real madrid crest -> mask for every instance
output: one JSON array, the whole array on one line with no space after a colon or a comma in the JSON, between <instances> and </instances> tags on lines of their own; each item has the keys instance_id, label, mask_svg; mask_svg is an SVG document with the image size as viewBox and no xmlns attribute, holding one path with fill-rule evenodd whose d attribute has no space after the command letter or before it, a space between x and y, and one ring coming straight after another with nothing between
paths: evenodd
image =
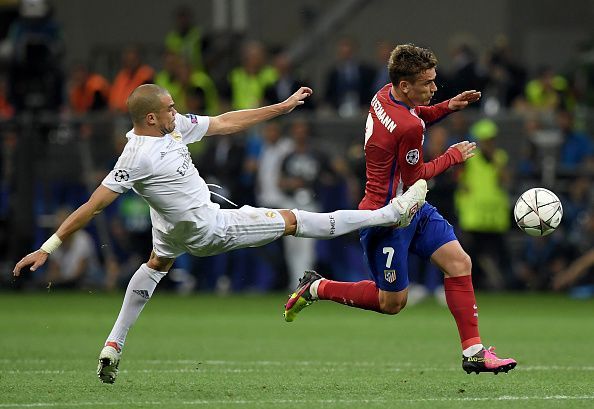
<instances>
[{"instance_id":1,"label":"real madrid crest","mask_svg":"<svg viewBox=\"0 0 594 409\"><path fill-rule=\"evenodd\" d=\"M173 139L177 141L181 141L182 137L181 133L179 131L175 130L169 135L171 135Z\"/></svg>"}]
</instances>

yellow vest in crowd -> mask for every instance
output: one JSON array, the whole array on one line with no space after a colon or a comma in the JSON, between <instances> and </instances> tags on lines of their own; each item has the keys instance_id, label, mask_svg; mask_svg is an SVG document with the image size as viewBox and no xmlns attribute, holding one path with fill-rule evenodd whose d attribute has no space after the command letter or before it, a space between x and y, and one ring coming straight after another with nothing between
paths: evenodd
<instances>
[{"instance_id":1,"label":"yellow vest in crowd","mask_svg":"<svg viewBox=\"0 0 594 409\"><path fill-rule=\"evenodd\" d=\"M231 98L232 108L236 110L254 108L261 106L264 98L265 90L272 85L278 80L278 73L272 66L266 66L255 75L250 75L241 67L235 68L229 75L229 79L231 90Z\"/></svg>"},{"instance_id":2,"label":"yellow vest in crowd","mask_svg":"<svg viewBox=\"0 0 594 409\"><path fill-rule=\"evenodd\" d=\"M456 192L455 199L458 212L460 228L464 231L494 233L507 231L510 226L510 206L508 194L501 186L499 179L499 169L507 165L508 159L507 153L500 149L496 149L493 162L488 162L479 150L476 155L466 161L460 180L460 186Z\"/></svg>"}]
</instances>

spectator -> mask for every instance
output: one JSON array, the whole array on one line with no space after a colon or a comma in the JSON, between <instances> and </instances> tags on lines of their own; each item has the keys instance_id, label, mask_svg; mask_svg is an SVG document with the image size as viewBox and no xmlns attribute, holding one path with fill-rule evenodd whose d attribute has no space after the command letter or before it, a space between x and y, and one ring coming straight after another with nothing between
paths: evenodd
<instances>
[{"instance_id":1,"label":"spectator","mask_svg":"<svg viewBox=\"0 0 594 409\"><path fill-rule=\"evenodd\" d=\"M475 283L491 289L502 289L510 278L511 268L504 235L510 228L510 209L509 198L506 186L510 179L507 167L508 157L507 153L496 145L498 129L494 122L486 118L475 123L471 128L471 133L477 141L477 149L475 155L466 161L460 176L460 183L455 195L459 223L469 249L470 256L476 261L478 273L475 277Z\"/></svg>"},{"instance_id":2,"label":"spectator","mask_svg":"<svg viewBox=\"0 0 594 409\"><path fill-rule=\"evenodd\" d=\"M180 6L175 13L175 24L173 29L166 34L165 41L166 51L174 54L178 56L183 60L189 62L193 71L206 71L202 55L203 49L203 37L200 28L193 23L193 14L192 9L188 6Z\"/></svg>"},{"instance_id":3,"label":"spectator","mask_svg":"<svg viewBox=\"0 0 594 409\"><path fill-rule=\"evenodd\" d=\"M216 184L222 187L222 190L215 190L215 196L212 200L222 205L223 207L228 206L228 202L220 198L221 195L228 199L241 198L234 200L239 200L243 203L253 204L253 200L248 200L253 194L250 190L250 186L245 186L243 177L246 155L245 137L231 136L226 135L207 141L208 144L202 154L196 161L196 166L201 174L208 183Z\"/></svg>"},{"instance_id":4,"label":"spectator","mask_svg":"<svg viewBox=\"0 0 594 409\"><path fill-rule=\"evenodd\" d=\"M374 70L370 67L360 62L356 55L356 46L354 41L349 38L342 38L337 45L336 57L337 59L334 65L327 74L325 99L328 104L337 111L340 116L345 117L349 117L357 114L367 109L373 93Z\"/></svg>"},{"instance_id":5,"label":"spectator","mask_svg":"<svg viewBox=\"0 0 594 409\"><path fill-rule=\"evenodd\" d=\"M233 109L246 109L258 107L262 104L265 94L265 90L272 85L278 80L278 73L272 66L268 65L265 48L260 42L252 41L245 44L242 49L242 61L241 66L234 68L230 73L228 78L230 87L231 99L231 104Z\"/></svg>"},{"instance_id":6,"label":"spectator","mask_svg":"<svg viewBox=\"0 0 594 409\"><path fill-rule=\"evenodd\" d=\"M284 194L279 185L279 181L282 165L285 158L289 153L293 151L293 141L282 136L282 128L278 122L268 122L263 129L263 143L260 152L256 155L252 155L251 161L257 163L256 180L256 201L258 206L276 208L286 208L290 206L288 202L289 198Z\"/></svg>"},{"instance_id":7,"label":"spectator","mask_svg":"<svg viewBox=\"0 0 594 409\"><path fill-rule=\"evenodd\" d=\"M180 67L179 77L186 91L186 99L185 103L188 108L188 112L203 113L214 116L220 114L219 97L218 91L214 82L210 76L206 72L198 70L192 70L191 65L184 61Z\"/></svg>"},{"instance_id":8,"label":"spectator","mask_svg":"<svg viewBox=\"0 0 594 409\"><path fill-rule=\"evenodd\" d=\"M54 252L49 262L44 280L53 288L84 288L90 285L97 284L100 271L96 251L96 244L90 234L84 230L79 230L63 242L61 247ZM58 226L64 221L71 212L71 209L62 208L57 211L55 215L56 221Z\"/></svg>"},{"instance_id":9,"label":"spectator","mask_svg":"<svg viewBox=\"0 0 594 409\"><path fill-rule=\"evenodd\" d=\"M365 194L366 176L365 154L363 146L358 139L347 146L347 148L344 160L344 172L348 187L349 192L350 206L356 205Z\"/></svg>"},{"instance_id":10,"label":"spectator","mask_svg":"<svg viewBox=\"0 0 594 409\"><path fill-rule=\"evenodd\" d=\"M7 45L9 57L9 76L8 80L9 92L9 100L17 111L28 110L59 110L63 103L62 97L64 81L62 69L60 62L63 54L63 45L60 27L53 18L52 10L46 0L22 0L19 9L19 16L10 27L7 39Z\"/></svg>"},{"instance_id":11,"label":"spectator","mask_svg":"<svg viewBox=\"0 0 594 409\"><path fill-rule=\"evenodd\" d=\"M385 85L391 82L388 71L386 68L386 61L388 61L391 52L395 46L392 42L386 40L382 40L377 43L376 48L376 64L374 80L372 87L372 89L381 89Z\"/></svg>"},{"instance_id":12,"label":"spectator","mask_svg":"<svg viewBox=\"0 0 594 409\"><path fill-rule=\"evenodd\" d=\"M248 158L246 167L255 173L255 194L257 206L287 208L291 206L289 199L279 187L279 179L284 158L293 150L293 141L283 135L283 129L278 121L266 122L262 130L261 143L248 143ZM287 269L282 241L271 243L264 247L251 250L250 254L254 268L256 287L260 289L267 288L287 288Z\"/></svg>"},{"instance_id":13,"label":"spectator","mask_svg":"<svg viewBox=\"0 0 594 409\"><path fill-rule=\"evenodd\" d=\"M188 112L212 115L218 114L219 108L218 92L212 79L203 71L193 69L189 63L178 55L166 50L164 57L163 69L156 74L155 83L169 90L176 103L176 108L181 112Z\"/></svg>"},{"instance_id":14,"label":"spectator","mask_svg":"<svg viewBox=\"0 0 594 409\"><path fill-rule=\"evenodd\" d=\"M555 290L563 290L571 287L571 295L577 298L589 298L594 297L594 211L590 210L587 215L583 220L579 230L580 244L575 255L568 260L572 260L568 266L555 272L552 282L552 288Z\"/></svg>"},{"instance_id":15,"label":"spectator","mask_svg":"<svg viewBox=\"0 0 594 409\"><path fill-rule=\"evenodd\" d=\"M524 68L513 60L507 37L503 36L499 36L496 40L487 57L487 68L488 78L486 86L483 105L486 113L496 114L499 108L509 108L513 106L519 97L523 95L526 79L526 72Z\"/></svg>"},{"instance_id":16,"label":"spectator","mask_svg":"<svg viewBox=\"0 0 594 409\"><path fill-rule=\"evenodd\" d=\"M179 55L169 51L165 51L163 58L163 68L155 76L154 80L156 84L168 90L176 103L176 108L181 112L188 112L186 105L186 90L181 78L182 70L183 60Z\"/></svg>"},{"instance_id":17,"label":"spectator","mask_svg":"<svg viewBox=\"0 0 594 409\"><path fill-rule=\"evenodd\" d=\"M525 116L523 126L523 133L522 137L517 145L519 151L516 160L517 175L525 179L534 179L539 175L541 170L540 155L538 147L536 143L538 133L543 130L543 125L537 115L533 114L529 114Z\"/></svg>"},{"instance_id":18,"label":"spectator","mask_svg":"<svg viewBox=\"0 0 594 409\"><path fill-rule=\"evenodd\" d=\"M557 125L562 135L562 142L559 148L559 161L561 169L572 171L581 168L594 166L594 143L589 135L578 131L574 127L574 118L571 112L564 110L559 110L556 115L557 121Z\"/></svg>"},{"instance_id":19,"label":"spectator","mask_svg":"<svg viewBox=\"0 0 594 409\"><path fill-rule=\"evenodd\" d=\"M295 73L291 62L286 54L280 53L274 57L274 67L277 73L278 77L277 81L266 88L265 93L265 97L269 103L276 103L284 101L289 96L297 89L301 86L307 85L303 80L298 79ZM302 107L304 109L311 110L315 108L315 107L312 101L308 100Z\"/></svg>"},{"instance_id":20,"label":"spectator","mask_svg":"<svg viewBox=\"0 0 594 409\"><path fill-rule=\"evenodd\" d=\"M448 90L449 95L443 96L446 97L456 95L462 91L471 89L481 91L485 88L487 81L487 77L486 73L479 63L476 52L468 42L464 41L453 47L452 52L453 71L449 77L451 78L448 83Z\"/></svg>"},{"instance_id":21,"label":"spectator","mask_svg":"<svg viewBox=\"0 0 594 409\"><path fill-rule=\"evenodd\" d=\"M564 243L565 236L555 234L545 240L538 237L523 236L520 251L517 259L517 265L514 270L517 275L518 284L521 288L536 291L548 289L551 278L555 276L567 266L568 261L574 257L575 251L571 247Z\"/></svg>"},{"instance_id":22,"label":"spectator","mask_svg":"<svg viewBox=\"0 0 594 409\"><path fill-rule=\"evenodd\" d=\"M110 85L108 81L99 74L90 72L87 66L83 64L77 64L72 68L69 86L69 105L73 112L80 114L92 111L102 110L107 108L109 99Z\"/></svg>"},{"instance_id":23,"label":"spectator","mask_svg":"<svg viewBox=\"0 0 594 409\"><path fill-rule=\"evenodd\" d=\"M469 140L473 139L473 138L469 131L470 124L465 112L458 112L457 115L451 115L445 119L448 125L450 137L448 143L447 141L448 146L465 140Z\"/></svg>"},{"instance_id":24,"label":"spectator","mask_svg":"<svg viewBox=\"0 0 594 409\"><path fill-rule=\"evenodd\" d=\"M566 235L573 231L577 231L580 224L588 213L588 209L592 207L593 203L592 193L592 184L587 176L581 176L571 181L568 190L567 194L563 195L561 201L563 205L563 222L560 226L560 230Z\"/></svg>"},{"instance_id":25,"label":"spectator","mask_svg":"<svg viewBox=\"0 0 594 409\"><path fill-rule=\"evenodd\" d=\"M536 110L551 113L558 109L571 109L574 104L570 95L569 83L563 76L556 74L551 67L545 66L540 69L536 78L529 81L526 85L524 93L529 107Z\"/></svg>"},{"instance_id":26,"label":"spectator","mask_svg":"<svg viewBox=\"0 0 594 409\"><path fill-rule=\"evenodd\" d=\"M300 208L310 211L320 211L321 205L317 198L321 185L332 183L334 176L333 172L329 165L329 160L325 154L315 149L310 143L311 131L309 123L305 120L299 119L291 124L290 133L294 146L292 151L285 158L282 164L279 185L281 189L288 198L288 208ZM289 288L295 287L304 270L314 268L316 260L315 239L304 239L292 240L285 237L283 240L289 273Z\"/></svg>"},{"instance_id":27,"label":"spectator","mask_svg":"<svg viewBox=\"0 0 594 409\"><path fill-rule=\"evenodd\" d=\"M122 67L118 72L113 83L110 95L109 104L111 110L118 112L127 112L126 101L131 92L137 87L141 85L153 82L154 72L153 68L147 65L142 63L139 49L135 47L131 46L125 49L122 54Z\"/></svg>"}]
</instances>

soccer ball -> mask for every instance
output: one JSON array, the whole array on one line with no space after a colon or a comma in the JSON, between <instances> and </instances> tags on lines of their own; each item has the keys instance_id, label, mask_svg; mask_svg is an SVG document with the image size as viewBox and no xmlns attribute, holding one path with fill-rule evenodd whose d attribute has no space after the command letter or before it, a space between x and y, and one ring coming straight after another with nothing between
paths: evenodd
<instances>
[{"instance_id":1,"label":"soccer ball","mask_svg":"<svg viewBox=\"0 0 594 409\"><path fill-rule=\"evenodd\" d=\"M545 236L553 232L559 226L563 213L563 209L559 199L552 191L542 188L531 188L522 194L517 201L514 207L514 217L517 224L523 231L532 236Z\"/></svg>"}]
</instances>

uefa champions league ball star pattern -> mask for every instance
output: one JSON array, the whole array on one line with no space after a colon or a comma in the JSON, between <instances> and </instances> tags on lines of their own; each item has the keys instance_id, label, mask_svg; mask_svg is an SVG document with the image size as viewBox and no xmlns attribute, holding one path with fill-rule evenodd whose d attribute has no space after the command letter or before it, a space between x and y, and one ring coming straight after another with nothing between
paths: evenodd
<instances>
[{"instance_id":1,"label":"uefa champions league ball star pattern","mask_svg":"<svg viewBox=\"0 0 594 409\"><path fill-rule=\"evenodd\" d=\"M517 224L523 231L532 236L545 236L553 232L559 225L561 221L563 213L562 205L558 197L552 191L542 188L532 188L523 193L517 201L514 207L514 217Z\"/></svg>"},{"instance_id":2,"label":"uefa champions league ball star pattern","mask_svg":"<svg viewBox=\"0 0 594 409\"><path fill-rule=\"evenodd\" d=\"M114 178L116 182L124 182L129 180L129 175L127 171L122 169L119 169L114 172Z\"/></svg>"}]
</instances>

